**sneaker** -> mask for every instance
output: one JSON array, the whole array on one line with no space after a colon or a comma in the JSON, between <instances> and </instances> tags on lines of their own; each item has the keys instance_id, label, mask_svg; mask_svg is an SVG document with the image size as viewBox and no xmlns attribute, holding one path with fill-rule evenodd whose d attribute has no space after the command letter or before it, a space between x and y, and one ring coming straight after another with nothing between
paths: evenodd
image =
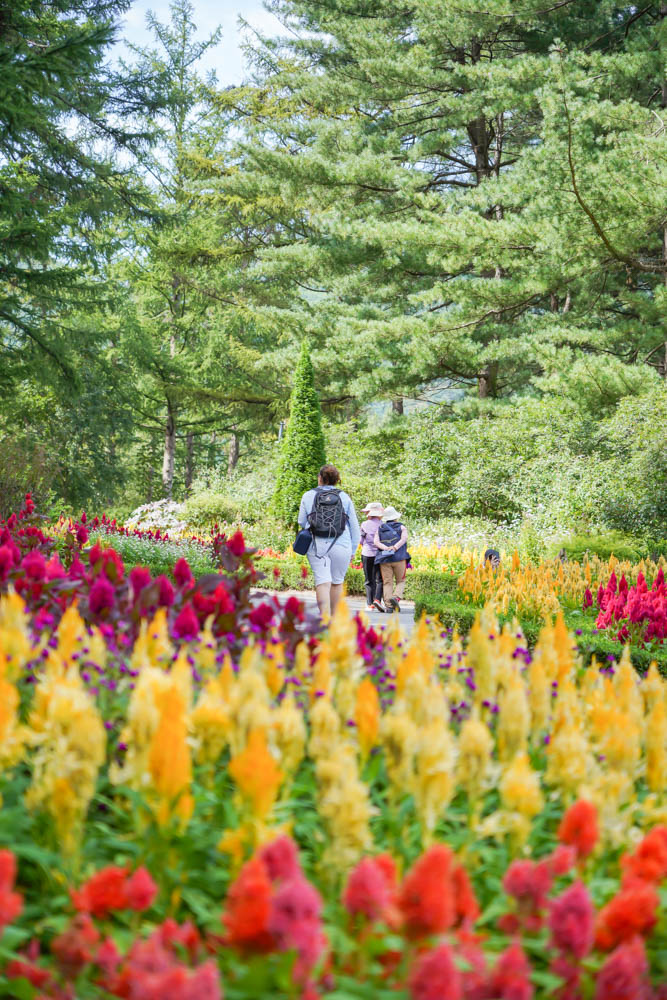
<instances>
[{"instance_id":1,"label":"sneaker","mask_svg":"<svg viewBox=\"0 0 667 1000\"><path fill-rule=\"evenodd\" d=\"M364 608L367 613L369 612L373 612L377 610L375 606L373 605L368 605Z\"/></svg>"},{"instance_id":2,"label":"sneaker","mask_svg":"<svg viewBox=\"0 0 667 1000\"><path fill-rule=\"evenodd\" d=\"M378 611L384 613L385 609L379 599L376 599L373 603L373 608Z\"/></svg>"},{"instance_id":3,"label":"sneaker","mask_svg":"<svg viewBox=\"0 0 667 1000\"><path fill-rule=\"evenodd\" d=\"M387 610L397 613L400 609L398 598L392 597L387 602L388 606Z\"/></svg>"}]
</instances>

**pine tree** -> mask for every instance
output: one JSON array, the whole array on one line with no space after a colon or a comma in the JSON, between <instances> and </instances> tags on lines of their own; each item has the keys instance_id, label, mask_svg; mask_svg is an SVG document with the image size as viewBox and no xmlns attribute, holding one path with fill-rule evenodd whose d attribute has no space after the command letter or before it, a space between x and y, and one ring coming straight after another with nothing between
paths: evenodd
<instances>
[{"instance_id":1,"label":"pine tree","mask_svg":"<svg viewBox=\"0 0 667 1000\"><path fill-rule=\"evenodd\" d=\"M319 470L325 461L325 445L322 427L320 401L315 385L315 377L308 343L304 341L296 369L290 405L290 415L282 452L274 500L274 511L286 525L296 525L300 501L303 493L315 486Z\"/></svg>"}]
</instances>

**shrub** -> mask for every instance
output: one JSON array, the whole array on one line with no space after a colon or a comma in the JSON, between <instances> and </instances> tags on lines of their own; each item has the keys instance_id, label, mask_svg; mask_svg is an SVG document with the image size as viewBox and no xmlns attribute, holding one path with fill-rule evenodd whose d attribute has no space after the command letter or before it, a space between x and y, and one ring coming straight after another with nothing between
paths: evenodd
<instances>
[{"instance_id":1,"label":"shrub","mask_svg":"<svg viewBox=\"0 0 667 1000\"><path fill-rule=\"evenodd\" d=\"M184 506L183 515L188 525L203 529L212 527L216 523L231 523L242 519L242 514L238 505L228 496L221 493L209 491L204 491L191 496L187 499Z\"/></svg>"},{"instance_id":2,"label":"shrub","mask_svg":"<svg viewBox=\"0 0 667 1000\"><path fill-rule=\"evenodd\" d=\"M639 562L642 558L650 556L656 546L618 531L612 531L600 534L580 535L574 537L565 542L563 547L567 555L571 560L582 561L586 554L596 555L602 559L608 559L612 554L620 560L628 560L634 563Z\"/></svg>"},{"instance_id":3,"label":"shrub","mask_svg":"<svg viewBox=\"0 0 667 1000\"><path fill-rule=\"evenodd\" d=\"M275 514L287 525L296 525L302 494L316 485L318 472L325 461L325 446L322 426L319 396L315 388L314 373L307 342L304 342L296 371L290 406L290 416L283 447L273 503Z\"/></svg>"}]
</instances>

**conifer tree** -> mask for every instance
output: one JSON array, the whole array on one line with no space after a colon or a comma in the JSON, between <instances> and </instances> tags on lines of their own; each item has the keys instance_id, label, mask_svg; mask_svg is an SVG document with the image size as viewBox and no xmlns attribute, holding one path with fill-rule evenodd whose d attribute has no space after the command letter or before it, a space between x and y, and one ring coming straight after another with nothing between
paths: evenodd
<instances>
[{"instance_id":1,"label":"conifer tree","mask_svg":"<svg viewBox=\"0 0 667 1000\"><path fill-rule=\"evenodd\" d=\"M294 384L290 405L290 415L283 447L274 500L274 511L284 523L292 526L296 524L301 497L305 491L316 486L318 471L325 461L325 445L322 427L320 401L315 385L314 371L308 343L304 341L295 373Z\"/></svg>"}]
</instances>

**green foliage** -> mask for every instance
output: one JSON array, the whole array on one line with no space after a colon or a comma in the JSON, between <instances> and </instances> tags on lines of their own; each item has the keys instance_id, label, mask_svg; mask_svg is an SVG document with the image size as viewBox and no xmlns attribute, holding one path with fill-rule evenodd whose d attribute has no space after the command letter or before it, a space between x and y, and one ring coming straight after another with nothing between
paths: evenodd
<instances>
[{"instance_id":1,"label":"green foliage","mask_svg":"<svg viewBox=\"0 0 667 1000\"><path fill-rule=\"evenodd\" d=\"M57 487L59 468L56 457L46 449L44 445L25 436L18 438L2 437L0 434L0 519L6 519L11 513L19 511L22 507L26 492L31 492L36 506L41 510L46 509L53 497L53 490Z\"/></svg>"},{"instance_id":2,"label":"green foliage","mask_svg":"<svg viewBox=\"0 0 667 1000\"><path fill-rule=\"evenodd\" d=\"M274 512L285 525L296 525L300 501L303 493L316 486L318 471L325 461L325 447L319 396L315 387L315 377L308 344L304 341L295 374L290 406L290 414L281 457L273 503Z\"/></svg>"},{"instance_id":3,"label":"green foliage","mask_svg":"<svg viewBox=\"0 0 667 1000\"><path fill-rule=\"evenodd\" d=\"M243 513L235 502L223 493L204 491L189 497L184 506L183 517L192 528L210 528L216 523L231 523L243 519Z\"/></svg>"},{"instance_id":4,"label":"green foliage","mask_svg":"<svg viewBox=\"0 0 667 1000\"><path fill-rule=\"evenodd\" d=\"M598 556L603 559L608 559L612 554L620 560L628 560L634 563L639 562L643 557L648 557L656 550L655 545L617 531L602 534L582 535L572 537L562 545L568 557L573 560L581 561L586 553Z\"/></svg>"}]
</instances>

